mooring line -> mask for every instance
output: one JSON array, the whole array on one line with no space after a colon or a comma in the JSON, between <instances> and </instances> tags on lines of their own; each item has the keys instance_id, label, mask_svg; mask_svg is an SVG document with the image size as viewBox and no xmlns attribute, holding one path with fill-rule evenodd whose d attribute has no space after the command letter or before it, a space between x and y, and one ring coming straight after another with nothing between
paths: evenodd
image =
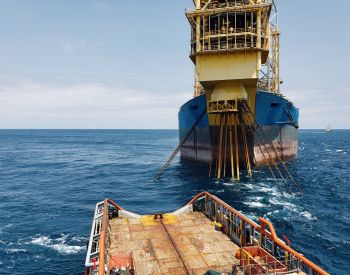
<instances>
[{"instance_id":1,"label":"mooring line","mask_svg":"<svg viewBox=\"0 0 350 275\"><path fill-rule=\"evenodd\" d=\"M169 166L171 162L175 157L178 152L179 152L181 147L183 146L190 136L195 129L195 128L198 124L202 118L206 113L206 109L205 109L193 125L184 138L176 148L165 163L157 174L154 178L155 180L159 180L161 176L165 171L168 166Z\"/></svg>"},{"instance_id":2,"label":"mooring line","mask_svg":"<svg viewBox=\"0 0 350 275\"><path fill-rule=\"evenodd\" d=\"M266 144L269 144L274 150L275 156L278 160L282 162L282 161L278 155L277 152L274 147L272 143L272 145L267 141L265 142L256 129L261 126L258 123L256 127L252 126L256 137L259 140L258 143L261 142L263 147L264 147L266 153L268 154L269 158L283 181L285 182L286 186L287 187L290 194L292 194L292 192L288 182L283 175L280 170L275 160L274 160L266 146ZM251 125L254 125L254 120L250 119L249 115L252 116L252 113L249 107L250 106L247 106L246 102L240 102L243 104L239 104L242 106L243 112L241 113L245 114L248 121ZM290 174L290 173L288 169L284 164L285 171ZM265 158L263 150L262 154ZM262 130L261 127L260 130Z\"/></svg>"}]
</instances>

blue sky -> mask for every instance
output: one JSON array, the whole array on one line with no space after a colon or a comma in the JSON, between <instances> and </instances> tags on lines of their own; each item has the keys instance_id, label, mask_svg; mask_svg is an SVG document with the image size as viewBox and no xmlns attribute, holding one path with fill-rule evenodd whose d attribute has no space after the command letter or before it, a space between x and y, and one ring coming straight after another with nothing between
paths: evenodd
<instances>
[{"instance_id":1,"label":"blue sky","mask_svg":"<svg viewBox=\"0 0 350 275\"><path fill-rule=\"evenodd\" d=\"M193 66L188 57L189 49L189 27L184 14L185 8L191 8L192 0L137 0L133 1L109 0L63 0L39 1L1 0L0 16L0 128L177 128L177 113L181 104L191 98L193 87ZM348 78L350 34L348 16L350 0L337 0L332 8L315 0L279 0L280 27L282 31L281 44L281 74L284 81L282 92L300 108L300 123L302 128L323 128L330 123L335 128L350 128L350 89Z\"/></svg>"}]
</instances>

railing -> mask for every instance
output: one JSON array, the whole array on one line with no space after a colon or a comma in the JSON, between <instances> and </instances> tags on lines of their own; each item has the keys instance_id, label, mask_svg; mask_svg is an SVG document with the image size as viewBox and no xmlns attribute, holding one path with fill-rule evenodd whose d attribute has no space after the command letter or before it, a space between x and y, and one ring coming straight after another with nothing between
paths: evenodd
<instances>
[{"instance_id":1,"label":"railing","mask_svg":"<svg viewBox=\"0 0 350 275\"><path fill-rule=\"evenodd\" d=\"M288 271L297 270L312 275L316 274L325 275L330 274L328 273L297 252L278 238L272 223L263 218L259 218L260 224L259 225L246 217L230 206L216 197L206 192L202 192L191 200L188 204L193 204L194 211L202 211L213 221L220 222L223 226L223 232L233 241L241 247L258 245L267 251L279 261L283 262L288 267ZM268 227L269 231L266 230Z\"/></svg>"},{"instance_id":2,"label":"railing","mask_svg":"<svg viewBox=\"0 0 350 275\"><path fill-rule=\"evenodd\" d=\"M207 104L207 112L210 113L232 112L234 112L238 111L237 102L238 101L233 99L231 100L225 100L213 101L209 101Z\"/></svg>"},{"instance_id":3,"label":"railing","mask_svg":"<svg viewBox=\"0 0 350 275\"><path fill-rule=\"evenodd\" d=\"M237 39L232 38L230 34L226 40L226 36L222 37L220 41L220 38L205 38L203 43L203 39L201 39L201 50L197 52L196 46L196 42L192 42L191 51L190 55L194 55L197 53L203 53L213 51L225 51L230 50L228 51L239 50L252 50L256 49L260 50L263 48L259 47L258 49L256 40L254 38L253 40L249 37L241 39L237 38Z\"/></svg>"},{"instance_id":4,"label":"railing","mask_svg":"<svg viewBox=\"0 0 350 275\"><path fill-rule=\"evenodd\" d=\"M122 210L124 209L111 200L105 198L105 200L96 204L94 216L89 241L85 263L86 270L85 275L105 275L108 265L107 248L106 250L109 234L109 205L111 205L118 210Z\"/></svg>"},{"instance_id":5,"label":"railing","mask_svg":"<svg viewBox=\"0 0 350 275\"><path fill-rule=\"evenodd\" d=\"M217 29L208 31L205 31L205 38L207 38L219 35L223 35L223 37L226 37L226 35L233 35L231 36L240 35L257 35L256 32L256 28L252 27L240 28L228 27L230 28L224 28L221 30ZM261 35L265 34L263 33L265 32L261 31Z\"/></svg>"},{"instance_id":6,"label":"railing","mask_svg":"<svg viewBox=\"0 0 350 275\"><path fill-rule=\"evenodd\" d=\"M94 216L91 231L88 245L86 258L85 262L85 266L89 272L88 274L97 274L97 271L99 263L99 244L101 231L102 227L103 207L104 202L103 201L96 204Z\"/></svg>"},{"instance_id":7,"label":"railing","mask_svg":"<svg viewBox=\"0 0 350 275\"><path fill-rule=\"evenodd\" d=\"M212 1L212 2L208 4L208 8L211 9L219 8L230 7L245 6L250 5L249 1L247 0L236 0L234 1L229 1L220 3L219 1Z\"/></svg>"},{"instance_id":8,"label":"railing","mask_svg":"<svg viewBox=\"0 0 350 275\"><path fill-rule=\"evenodd\" d=\"M230 239L241 247L259 246L271 254L277 261L271 262L275 268L282 263L288 268L288 272L295 271L302 271L310 275L320 274L321 275L328 275L328 273L294 250L279 239L272 224L265 219L259 217L260 225L254 222L221 200L207 192L202 192L193 198L187 205L193 205L194 211L201 211L205 213L207 217L214 221L221 223L223 226L222 230ZM109 237L109 225L110 205L119 211L124 209L111 200L107 199L96 204L85 264L86 268L85 275L105 275L108 270L108 265L107 244ZM251 271L258 266L253 261L249 262L248 259L253 260L245 255L247 261L244 263L243 268L249 274L255 274Z\"/></svg>"}]
</instances>

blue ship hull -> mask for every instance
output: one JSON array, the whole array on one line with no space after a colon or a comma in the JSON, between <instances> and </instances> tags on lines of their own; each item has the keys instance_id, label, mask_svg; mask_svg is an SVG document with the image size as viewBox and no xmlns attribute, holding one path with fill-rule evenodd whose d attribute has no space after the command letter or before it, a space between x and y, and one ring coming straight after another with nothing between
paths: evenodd
<instances>
[{"instance_id":1,"label":"blue ship hull","mask_svg":"<svg viewBox=\"0 0 350 275\"><path fill-rule=\"evenodd\" d=\"M289 160L297 157L298 139L298 127L299 111L292 103L282 96L263 91L257 91L256 97L255 116L256 123L260 125L264 133L264 141L268 144L273 144L279 156L284 160ZM208 114L204 114L191 135L180 149L181 153L181 157L197 161L209 163L212 158L216 160L216 151L218 142L213 134L217 130L218 126L209 126ZM202 95L192 99L183 105L180 110L178 115L179 121L179 137L181 141L188 132L199 118L206 108L206 96ZM252 159L256 165L262 164L266 162L266 156L263 155L261 148L265 144L261 144L261 138L250 136L248 139L249 147L252 154Z\"/></svg>"}]
</instances>

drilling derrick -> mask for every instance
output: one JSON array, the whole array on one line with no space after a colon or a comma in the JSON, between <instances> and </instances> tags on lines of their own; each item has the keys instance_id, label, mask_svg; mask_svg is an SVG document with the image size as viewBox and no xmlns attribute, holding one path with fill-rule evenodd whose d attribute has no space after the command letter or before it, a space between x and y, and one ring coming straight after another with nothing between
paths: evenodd
<instances>
[{"instance_id":1,"label":"drilling derrick","mask_svg":"<svg viewBox=\"0 0 350 275\"><path fill-rule=\"evenodd\" d=\"M205 92L206 96L209 125L212 138L212 159L211 168L215 161L215 176L220 178L222 174L226 177L226 164L231 162L231 170L232 178L239 177L240 165L244 165L251 176L251 153L252 135L249 136L248 129L254 122L255 100L261 66L267 62L270 46L270 29L269 20L272 4L267 0L194 0L196 10L187 11L186 15L191 25L191 52L190 57L195 65L195 97Z\"/></svg>"}]
</instances>

